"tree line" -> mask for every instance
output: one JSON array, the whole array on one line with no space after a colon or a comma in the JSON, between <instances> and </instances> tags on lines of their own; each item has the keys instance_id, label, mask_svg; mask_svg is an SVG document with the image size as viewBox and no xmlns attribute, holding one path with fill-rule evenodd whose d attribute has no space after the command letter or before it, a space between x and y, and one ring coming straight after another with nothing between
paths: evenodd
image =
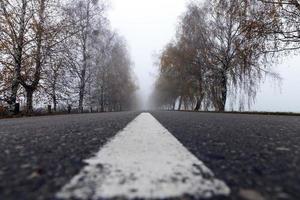
<instances>
[{"instance_id":1,"label":"tree line","mask_svg":"<svg viewBox=\"0 0 300 200\"><path fill-rule=\"evenodd\" d=\"M243 110L246 106L250 107L254 101L260 85L268 75L276 80L280 79L279 75L272 71L272 64L276 63L284 56L297 51L300 47L300 0L207 0L205 1L194 1L190 3L179 21L175 39L168 43L159 56L159 75L155 84L155 89L152 96L152 103L156 108L173 109L184 109L225 111L227 104L238 105L238 109Z\"/></svg>"},{"instance_id":2,"label":"tree line","mask_svg":"<svg viewBox=\"0 0 300 200\"><path fill-rule=\"evenodd\" d=\"M18 111L19 102L26 101L25 108L26 113L33 113L34 105L38 107L44 104L51 105L54 111L72 107L81 112L85 110L98 111L118 111L130 108L135 99L134 93L137 87L131 68L132 64L125 40L117 33L110 28L110 23L106 15L108 5L106 1L90 0L0 0L0 102L7 104L10 111Z\"/></svg>"}]
</instances>

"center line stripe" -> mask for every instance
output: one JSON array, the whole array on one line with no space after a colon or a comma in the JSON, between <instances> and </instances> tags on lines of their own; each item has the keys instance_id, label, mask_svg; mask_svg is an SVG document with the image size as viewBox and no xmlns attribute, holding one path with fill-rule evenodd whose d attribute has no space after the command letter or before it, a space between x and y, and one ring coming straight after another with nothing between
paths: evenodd
<instances>
[{"instance_id":1,"label":"center line stripe","mask_svg":"<svg viewBox=\"0 0 300 200\"><path fill-rule=\"evenodd\" d=\"M60 199L93 199L91 200L118 198L133 199L161 199L182 197L187 195L196 198L208 198L221 195L226 196L230 194L230 189L223 181L216 179L211 170L209 169L191 153L167 130L149 113L142 113L122 130L93 157L84 161L88 164L74 178L57 193L56 197Z\"/></svg>"}]
</instances>

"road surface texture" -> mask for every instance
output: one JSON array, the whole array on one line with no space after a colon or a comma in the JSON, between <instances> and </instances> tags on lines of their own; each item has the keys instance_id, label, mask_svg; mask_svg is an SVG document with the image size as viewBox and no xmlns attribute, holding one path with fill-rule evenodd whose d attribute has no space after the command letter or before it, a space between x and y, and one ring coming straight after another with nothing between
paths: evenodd
<instances>
[{"instance_id":1,"label":"road surface texture","mask_svg":"<svg viewBox=\"0 0 300 200\"><path fill-rule=\"evenodd\" d=\"M100 198L102 194L87 197L82 188L102 189L106 186L106 192L110 189L117 190L115 184L109 180L120 180L115 174L125 175L118 167L128 167L128 172L135 175L132 166L142 168L138 175L146 178L133 177L130 183L132 187L140 187L134 183L143 183L156 178L153 167L147 168L147 163L152 166L160 166L156 173L169 173L180 165L176 173L191 173L190 167L197 167L203 174L194 174L197 179L185 174L187 178L181 186L191 189L189 184L199 180L204 185L200 190L205 186L214 187L209 189L225 195L211 197L210 199L283 200L287 199L300 200L300 117L204 113L155 111L150 114L134 112L55 116L0 120L0 200L49 200L61 198L74 199L74 192L80 200L86 198L95 199ZM153 163L149 160L161 161L162 158L168 160L169 169L162 163ZM111 164L112 169L106 169L101 165L102 161ZM180 196L172 199L192 199L196 196ZM159 184L174 187L177 185L171 185L164 180ZM110 170L111 176L103 177L105 170ZM159 195L164 198L163 193L169 190L163 190ZM201 194L197 199L204 199L205 195ZM98 182L104 182L104 185L98 186ZM147 173L152 173L147 179ZM83 187L78 182L84 182ZM149 197L153 192L144 196ZM193 189L198 188L195 183ZM83 191L77 193L78 188ZM176 176L173 181L177 183ZM138 180L143 182L133 182Z\"/></svg>"},{"instance_id":2,"label":"road surface texture","mask_svg":"<svg viewBox=\"0 0 300 200\"><path fill-rule=\"evenodd\" d=\"M154 116L195 155L207 165L215 174L219 178L225 181L232 191L232 196L228 199L242 199L239 194L257 197L251 199L263 199L257 194L250 195L253 191L257 192L265 199L272 200L287 199L300 200L300 117L280 116L249 115L233 114L194 113L186 112L153 112Z\"/></svg>"},{"instance_id":3,"label":"road surface texture","mask_svg":"<svg viewBox=\"0 0 300 200\"><path fill-rule=\"evenodd\" d=\"M0 200L18 200L53 199L56 192L76 174L84 165L83 160L89 157L94 153L98 151L100 147L116 134L118 130L123 128L140 113L128 113L87 114L81 115L52 116L48 117L37 117L20 119L4 120L0 120Z\"/></svg>"}]
</instances>

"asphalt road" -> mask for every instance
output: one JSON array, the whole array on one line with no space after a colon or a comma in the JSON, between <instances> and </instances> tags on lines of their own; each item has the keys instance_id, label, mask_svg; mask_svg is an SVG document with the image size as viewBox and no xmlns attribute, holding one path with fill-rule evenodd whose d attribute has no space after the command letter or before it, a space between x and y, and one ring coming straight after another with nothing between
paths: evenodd
<instances>
[{"instance_id":1,"label":"asphalt road","mask_svg":"<svg viewBox=\"0 0 300 200\"><path fill-rule=\"evenodd\" d=\"M153 112L154 116L195 155L207 165L215 174L219 178L225 181L232 191L232 195L227 199L242 199L241 195L244 196L253 196L253 199L258 199L259 196L269 200L280 200L287 199L300 200L300 117L282 116L249 115L233 114L220 114L200 113L178 112L171 113L167 112ZM246 193L255 193L252 195Z\"/></svg>"},{"instance_id":2,"label":"asphalt road","mask_svg":"<svg viewBox=\"0 0 300 200\"><path fill-rule=\"evenodd\" d=\"M77 174L84 165L83 160L90 157L94 153L119 131L140 113L128 112L130 113L123 113L90 114L26 118L20 119L4 120L0 120L0 200L32 200L53 199L55 193L75 175Z\"/></svg>"},{"instance_id":3,"label":"asphalt road","mask_svg":"<svg viewBox=\"0 0 300 200\"><path fill-rule=\"evenodd\" d=\"M189 150L208 167L213 171L216 176L226 182L231 190L231 195L220 199L271 200L300 200L300 117L227 114L155 111L150 113L166 128ZM73 115L0 120L0 200L15 200L55 199L54 195L77 174L85 165L83 160L91 157L104 145L140 113L135 112Z\"/></svg>"}]
</instances>

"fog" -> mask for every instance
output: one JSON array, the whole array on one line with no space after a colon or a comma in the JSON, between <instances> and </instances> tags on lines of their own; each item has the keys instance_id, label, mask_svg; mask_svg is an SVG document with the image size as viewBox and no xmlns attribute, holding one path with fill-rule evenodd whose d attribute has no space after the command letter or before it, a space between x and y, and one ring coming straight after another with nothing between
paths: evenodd
<instances>
[{"instance_id":1,"label":"fog","mask_svg":"<svg viewBox=\"0 0 300 200\"><path fill-rule=\"evenodd\" d=\"M150 93L151 94L156 75L157 75L156 56L163 47L175 36L176 26L179 17L184 11L188 1L184 0L154 0L150 1L146 0L111 0L111 7L109 13L109 17L112 23L112 27L122 34L126 39L129 46L139 89L138 93L141 98L143 109L147 109L147 104ZM280 65L274 66L274 70L279 73L282 78L281 85L272 83L272 80L267 80L262 85L257 97L255 105L252 106L251 110L256 111L277 111L300 112L300 93L299 89L300 83L300 56L291 56L283 60Z\"/></svg>"}]
</instances>

